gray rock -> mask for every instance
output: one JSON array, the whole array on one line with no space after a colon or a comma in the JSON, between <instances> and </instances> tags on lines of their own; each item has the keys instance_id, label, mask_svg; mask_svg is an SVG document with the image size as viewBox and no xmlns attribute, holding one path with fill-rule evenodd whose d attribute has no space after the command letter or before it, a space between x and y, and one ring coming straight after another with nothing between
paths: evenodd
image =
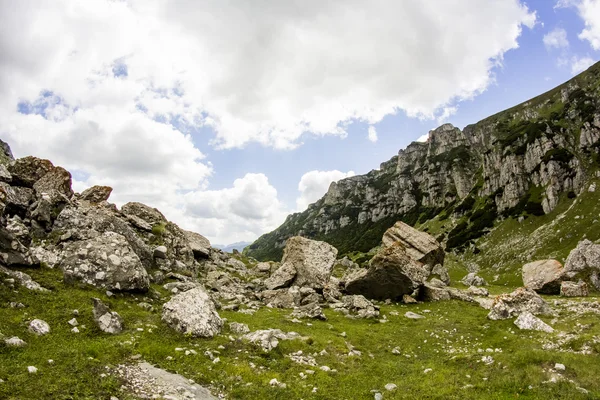
<instances>
[{"instance_id":1,"label":"gray rock","mask_svg":"<svg viewBox=\"0 0 600 400\"><path fill-rule=\"evenodd\" d=\"M581 280L577 282L567 281L561 282L560 291L560 295L566 297L585 297L589 295L589 290L588 285L583 281Z\"/></svg>"},{"instance_id":2,"label":"gray rock","mask_svg":"<svg viewBox=\"0 0 600 400\"><path fill-rule=\"evenodd\" d=\"M487 283L484 279L480 277L475 273L468 273L460 282L467 286L485 286L488 284Z\"/></svg>"},{"instance_id":3,"label":"gray rock","mask_svg":"<svg viewBox=\"0 0 600 400\"><path fill-rule=\"evenodd\" d=\"M566 261L564 268L564 275L566 280L572 280L581 279L592 285L596 290L600 290L600 244L595 244L589 240L586 239L578 243L577 247L571 251Z\"/></svg>"},{"instance_id":4,"label":"gray rock","mask_svg":"<svg viewBox=\"0 0 600 400\"><path fill-rule=\"evenodd\" d=\"M266 330L258 330L244 335L242 338L258 346L264 350L264 351L269 352L278 346L280 340L288 340L301 339L300 335L294 332L285 333L278 329L270 329Z\"/></svg>"},{"instance_id":5,"label":"gray rock","mask_svg":"<svg viewBox=\"0 0 600 400\"><path fill-rule=\"evenodd\" d=\"M443 265L445 253L440 243L432 236L424 232L418 230L403 222L399 221L383 234L382 242L384 247L389 247L393 245L401 245L405 250L409 257L415 260L432 267L438 264Z\"/></svg>"},{"instance_id":6,"label":"gray rock","mask_svg":"<svg viewBox=\"0 0 600 400\"><path fill-rule=\"evenodd\" d=\"M519 329L526 330L533 330L546 332L550 333L555 330L550 326L529 312L522 312L514 322L514 323Z\"/></svg>"},{"instance_id":7,"label":"gray rock","mask_svg":"<svg viewBox=\"0 0 600 400\"><path fill-rule=\"evenodd\" d=\"M4 340L5 344L9 347L23 347L27 345L27 343L21 339L15 336Z\"/></svg>"},{"instance_id":8,"label":"gray rock","mask_svg":"<svg viewBox=\"0 0 600 400\"><path fill-rule=\"evenodd\" d=\"M34 200L35 198L33 189L25 187L13 186L3 182L0 182L0 198L4 215L18 215L22 218L26 217L30 205Z\"/></svg>"},{"instance_id":9,"label":"gray rock","mask_svg":"<svg viewBox=\"0 0 600 400\"><path fill-rule=\"evenodd\" d=\"M28 248L4 227L0 226L0 260L4 265L11 266L39 266L39 260L32 255Z\"/></svg>"},{"instance_id":10,"label":"gray rock","mask_svg":"<svg viewBox=\"0 0 600 400\"><path fill-rule=\"evenodd\" d=\"M348 294L359 294L372 299L400 299L405 294L410 294L416 289L421 286L430 273L432 267L415 260L409 256L402 244L398 243L383 248L371 259L369 269L367 270L360 270L346 281L345 289Z\"/></svg>"},{"instance_id":11,"label":"gray rock","mask_svg":"<svg viewBox=\"0 0 600 400\"><path fill-rule=\"evenodd\" d=\"M154 258L166 259L167 257L167 247L162 245L154 248L153 254Z\"/></svg>"},{"instance_id":12,"label":"gray rock","mask_svg":"<svg viewBox=\"0 0 600 400\"><path fill-rule=\"evenodd\" d=\"M556 260L539 260L524 265L522 269L522 275L524 286L534 290L539 293L550 294L558 294L560 290L561 279L563 272L563 267L561 263Z\"/></svg>"},{"instance_id":13,"label":"gray rock","mask_svg":"<svg viewBox=\"0 0 600 400\"><path fill-rule=\"evenodd\" d=\"M360 318L370 319L379 317L379 307L376 306L370 301L362 295L347 295L342 298L342 303L344 308L348 310L348 312Z\"/></svg>"},{"instance_id":14,"label":"gray rock","mask_svg":"<svg viewBox=\"0 0 600 400\"><path fill-rule=\"evenodd\" d=\"M189 231L184 231L190 247L193 253L196 258L208 258L210 254L211 245L208 239L201 235L197 233Z\"/></svg>"},{"instance_id":15,"label":"gray rock","mask_svg":"<svg viewBox=\"0 0 600 400\"><path fill-rule=\"evenodd\" d=\"M44 175L52 170L54 166L49 160L41 159L31 156L20 158L7 166L8 170L12 176L12 184L16 186L21 186L31 188L33 188L34 183L41 179Z\"/></svg>"},{"instance_id":16,"label":"gray rock","mask_svg":"<svg viewBox=\"0 0 600 400\"><path fill-rule=\"evenodd\" d=\"M265 273L269 273L271 270L271 263L267 262L260 262L255 267L258 272Z\"/></svg>"},{"instance_id":17,"label":"gray rock","mask_svg":"<svg viewBox=\"0 0 600 400\"><path fill-rule=\"evenodd\" d=\"M101 186L97 185L89 188L83 191L80 196L80 199L92 203L101 203L108 200L113 189L108 186Z\"/></svg>"},{"instance_id":18,"label":"gray rock","mask_svg":"<svg viewBox=\"0 0 600 400\"><path fill-rule=\"evenodd\" d=\"M66 282L71 283L78 281L97 287L112 290L135 290L146 291L149 287L149 277L140 260L127 241L123 236L114 232L106 232L96 238L69 243L63 250L63 256L59 264L63 271Z\"/></svg>"},{"instance_id":19,"label":"gray rock","mask_svg":"<svg viewBox=\"0 0 600 400\"><path fill-rule=\"evenodd\" d=\"M61 204L67 203L73 195L73 192L71 186L72 182L71 175L68 171L61 167L53 167L45 174L33 184L33 188L36 194L37 199L41 199L44 194L49 196L49 201L53 208Z\"/></svg>"},{"instance_id":20,"label":"gray rock","mask_svg":"<svg viewBox=\"0 0 600 400\"><path fill-rule=\"evenodd\" d=\"M93 314L94 320L99 328L105 333L116 334L123 332L123 320L117 312L111 311L107 305L103 303L100 299L96 298L92 298L93 306Z\"/></svg>"},{"instance_id":21,"label":"gray rock","mask_svg":"<svg viewBox=\"0 0 600 400\"><path fill-rule=\"evenodd\" d=\"M522 313L528 312L535 315L542 314L547 315L551 315L552 311L548 304L533 290L525 288L519 288L509 294L504 294L497 296L487 317L492 320L499 320L506 319L520 315Z\"/></svg>"},{"instance_id":22,"label":"gray rock","mask_svg":"<svg viewBox=\"0 0 600 400\"><path fill-rule=\"evenodd\" d=\"M245 334L250 332L250 330L247 324L240 323L236 322L230 322L229 325L230 331L236 334Z\"/></svg>"},{"instance_id":23,"label":"gray rock","mask_svg":"<svg viewBox=\"0 0 600 400\"><path fill-rule=\"evenodd\" d=\"M412 312L409 311L404 314L405 317L411 319L421 319L425 318L425 317L419 314Z\"/></svg>"},{"instance_id":24,"label":"gray rock","mask_svg":"<svg viewBox=\"0 0 600 400\"><path fill-rule=\"evenodd\" d=\"M430 278L432 277L441 280L446 286L451 284L451 280L447 268L440 264L436 264L432 269Z\"/></svg>"},{"instance_id":25,"label":"gray rock","mask_svg":"<svg viewBox=\"0 0 600 400\"><path fill-rule=\"evenodd\" d=\"M317 302L312 303L308 304L302 306L296 307L291 315L292 317L297 318L303 318L316 319L325 321L327 318L323 312L321 308Z\"/></svg>"},{"instance_id":26,"label":"gray rock","mask_svg":"<svg viewBox=\"0 0 600 400\"><path fill-rule=\"evenodd\" d=\"M283 263L270 277L266 279L264 283L266 288L269 290L273 290L288 287L290 286L296 276L296 271L292 263Z\"/></svg>"},{"instance_id":27,"label":"gray rock","mask_svg":"<svg viewBox=\"0 0 600 400\"><path fill-rule=\"evenodd\" d=\"M28 329L30 332L38 336L46 335L46 334L50 333L50 327L48 323L40 319L35 319L30 322Z\"/></svg>"},{"instance_id":28,"label":"gray rock","mask_svg":"<svg viewBox=\"0 0 600 400\"><path fill-rule=\"evenodd\" d=\"M20 285L31 291L48 292L48 289L44 288L32 279L30 275L27 274L20 271L10 270L0 264L0 273L2 273L17 281Z\"/></svg>"},{"instance_id":29,"label":"gray rock","mask_svg":"<svg viewBox=\"0 0 600 400\"><path fill-rule=\"evenodd\" d=\"M287 239L280 268L268 279L264 281L267 289L273 289L286 286L279 286L285 283L285 285L294 285L300 287L308 287L320 290L324 288L329 280L331 273L337 254L337 249L327 243L308 239L298 236Z\"/></svg>"},{"instance_id":30,"label":"gray rock","mask_svg":"<svg viewBox=\"0 0 600 400\"><path fill-rule=\"evenodd\" d=\"M482 296L486 297L489 296L489 291L486 289L481 287L471 286L467 289L467 293L474 296Z\"/></svg>"},{"instance_id":31,"label":"gray rock","mask_svg":"<svg viewBox=\"0 0 600 400\"><path fill-rule=\"evenodd\" d=\"M172 328L179 332L196 337L212 337L218 334L222 330L223 322L217 312L214 303L204 289L200 287L196 287L183 293L177 294L169 301L163 305L162 320Z\"/></svg>"}]
</instances>

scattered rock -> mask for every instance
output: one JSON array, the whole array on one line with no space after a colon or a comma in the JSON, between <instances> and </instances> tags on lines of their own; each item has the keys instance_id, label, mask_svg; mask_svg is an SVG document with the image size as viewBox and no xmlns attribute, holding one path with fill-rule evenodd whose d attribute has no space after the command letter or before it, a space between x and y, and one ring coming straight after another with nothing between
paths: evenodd
<instances>
[{"instance_id":1,"label":"scattered rock","mask_svg":"<svg viewBox=\"0 0 600 400\"><path fill-rule=\"evenodd\" d=\"M232 332L236 334L245 334L251 331L248 326L248 325L241 323L236 322L232 322L228 324L231 331Z\"/></svg>"},{"instance_id":2,"label":"scattered rock","mask_svg":"<svg viewBox=\"0 0 600 400\"><path fill-rule=\"evenodd\" d=\"M514 322L514 323L519 329L526 330L533 330L546 332L550 333L555 330L550 326L529 312L522 312Z\"/></svg>"},{"instance_id":3,"label":"scattered rock","mask_svg":"<svg viewBox=\"0 0 600 400\"><path fill-rule=\"evenodd\" d=\"M471 286L467 289L467 293L474 296L482 296L486 297L489 296L489 291L486 289L482 287Z\"/></svg>"},{"instance_id":4,"label":"scattered rock","mask_svg":"<svg viewBox=\"0 0 600 400\"><path fill-rule=\"evenodd\" d=\"M342 306L346 309L351 313L355 315L359 318L377 318L379 315L379 307L376 306L362 295L349 295L342 298Z\"/></svg>"},{"instance_id":5,"label":"scattered rock","mask_svg":"<svg viewBox=\"0 0 600 400\"><path fill-rule=\"evenodd\" d=\"M223 325L223 322L216 311L214 303L202 287L197 287L188 291L176 295L169 301L163 305L162 320L172 328L182 333L191 335L197 337L212 337L220 332Z\"/></svg>"},{"instance_id":6,"label":"scattered rock","mask_svg":"<svg viewBox=\"0 0 600 400\"><path fill-rule=\"evenodd\" d=\"M316 319L325 321L327 318L323 312L321 308L317 302L312 303L301 306L295 308L291 316L297 318L305 318Z\"/></svg>"},{"instance_id":7,"label":"scattered rock","mask_svg":"<svg viewBox=\"0 0 600 400\"><path fill-rule=\"evenodd\" d=\"M540 260L525 264L522 268L522 275L524 286L534 290L539 293L550 294L558 294L560 290L561 278L563 271L563 267L561 263L556 260Z\"/></svg>"},{"instance_id":8,"label":"scattered rock","mask_svg":"<svg viewBox=\"0 0 600 400\"><path fill-rule=\"evenodd\" d=\"M258 346L264 350L264 351L268 352L277 347L279 343L279 340L289 340L300 339L301 337L300 335L294 332L285 333L278 329L269 329L267 330L259 330L249 333L245 334L242 338Z\"/></svg>"},{"instance_id":9,"label":"scattered rock","mask_svg":"<svg viewBox=\"0 0 600 400\"><path fill-rule=\"evenodd\" d=\"M397 385L392 383L389 383L385 385L385 389L389 391L392 391L397 389Z\"/></svg>"},{"instance_id":10,"label":"scattered rock","mask_svg":"<svg viewBox=\"0 0 600 400\"><path fill-rule=\"evenodd\" d=\"M36 335L40 336L48 334L50 331L50 327L48 323L42 320L38 319L35 319L30 322L28 329L30 332Z\"/></svg>"},{"instance_id":11,"label":"scattered rock","mask_svg":"<svg viewBox=\"0 0 600 400\"><path fill-rule=\"evenodd\" d=\"M38 369L34 366L28 366L27 368L29 373L32 374L34 374L38 372Z\"/></svg>"},{"instance_id":12,"label":"scattered rock","mask_svg":"<svg viewBox=\"0 0 600 400\"><path fill-rule=\"evenodd\" d=\"M563 372L563 371L567 370L566 369L565 365L560 363L556 363L554 367L554 370Z\"/></svg>"},{"instance_id":13,"label":"scattered rock","mask_svg":"<svg viewBox=\"0 0 600 400\"><path fill-rule=\"evenodd\" d=\"M565 263L564 272L565 280L570 280L581 279L592 285L596 290L600 290L600 244L595 244L589 240L586 239L578 243L577 247L571 251Z\"/></svg>"},{"instance_id":14,"label":"scattered rock","mask_svg":"<svg viewBox=\"0 0 600 400\"><path fill-rule=\"evenodd\" d=\"M561 282L560 291L560 295L566 297L585 297L589 295L589 290L588 285L584 281L580 280L579 282L565 281Z\"/></svg>"},{"instance_id":15,"label":"scattered rock","mask_svg":"<svg viewBox=\"0 0 600 400\"><path fill-rule=\"evenodd\" d=\"M487 282L482 278L475 273L468 273L460 282L467 286L486 286Z\"/></svg>"},{"instance_id":16,"label":"scattered rock","mask_svg":"<svg viewBox=\"0 0 600 400\"><path fill-rule=\"evenodd\" d=\"M27 345L27 343L18 337L14 336L4 340L5 344L9 347L23 347Z\"/></svg>"},{"instance_id":17,"label":"scattered rock","mask_svg":"<svg viewBox=\"0 0 600 400\"><path fill-rule=\"evenodd\" d=\"M404 314L405 317L411 319L420 319L425 318L425 317L416 313L412 312L409 311Z\"/></svg>"},{"instance_id":18,"label":"scattered rock","mask_svg":"<svg viewBox=\"0 0 600 400\"><path fill-rule=\"evenodd\" d=\"M519 288L509 294L503 294L496 297L489 314L488 313L488 318L492 320L497 320L506 319L520 315L521 313L528 312L535 315L542 314L551 315L552 311L547 303L533 290L525 288Z\"/></svg>"},{"instance_id":19,"label":"scattered rock","mask_svg":"<svg viewBox=\"0 0 600 400\"><path fill-rule=\"evenodd\" d=\"M93 316L96 323L101 330L106 333L115 334L122 332L123 328L123 320L118 313L110 310L108 306L103 303L100 299L96 298L92 298L93 306Z\"/></svg>"}]
</instances>

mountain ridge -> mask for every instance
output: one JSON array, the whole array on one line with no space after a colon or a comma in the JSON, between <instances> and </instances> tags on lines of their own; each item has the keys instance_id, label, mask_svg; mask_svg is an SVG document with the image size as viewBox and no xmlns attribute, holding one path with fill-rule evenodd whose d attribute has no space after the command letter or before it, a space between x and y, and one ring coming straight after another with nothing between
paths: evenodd
<instances>
[{"instance_id":1,"label":"mountain ridge","mask_svg":"<svg viewBox=\"0 0 600 400\"><path fill-rule=\"evenodd\" d=\"M428 142L413 142L389 160L381 163L380 169L332 183L325 195L302 212L289 215L280 227L262 236L245 250L246 254L261 260L276 260L280 258L286 238L297 235L330 242L343 254L355 251L365 252L378 245L385 230L399 219L413 226L437 217L450 221L439 233L438 239L450 249L464 247L487 232L499 218L547 214L556 208L562 196L576 197L599 164L600 115L598 109L600 94L600 62L570 80L540 95L460 129L447 123L429 132Z\"/></svg>"}]
</instances>

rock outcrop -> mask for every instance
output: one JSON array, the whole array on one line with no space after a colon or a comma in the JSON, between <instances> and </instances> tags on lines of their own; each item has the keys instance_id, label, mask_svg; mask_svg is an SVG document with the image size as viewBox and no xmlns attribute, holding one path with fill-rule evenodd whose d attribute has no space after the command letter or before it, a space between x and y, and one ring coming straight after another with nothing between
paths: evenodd
<instances>
[{"instance_id":1,"label":"rock outcrop","mask_svg":"<svg viewBox=\"0 0 600 400\"><path fill-rule=\"evenodd\" d=\"M149 287L149 277L139 258L130 246L124 236L114 232L107 232L92 239L78 241L70 243L65 246L59 266L63 269L65 281L71 283L78 281L97 287L112 290L129 290L146 291Z\"/></svg>"},{"instance_id":2,"label":"rock outcrop","mask_svg":"<svg viewBox=\"0 0 600 400\"><path fill-rule=\"evenodd\" d=\"M163 305L162 320L172 328L181 333L195 337L213 337L222 330L223 322L217 312L214 304L212 300L203 288L198 287L176 295L173 298Z\"/></svg>"},{"instance_id":3,"label":"rock outcrop","mask_svg":"<svg viewBox=\"0 0 600 400\"><path fill-rule=\"evenodd\" d=\"M563 271L563 267L561 263L556 260L540 260L523 265L522 272L523 283L525 287L532 289L539 293L548 294L558 294L560 290Z\"/></svg>"},{"instance_id":4,"label":"rock outcrop","mask_svg":"<svg viewBox=\"0 0 600 400\"><path fill-rule=\"evenodd\" d=\"M600 244L595 244L587 239L580 242L579 243L576 248L571 251L565 263L563 275L564 274L565 280L573 280L582 279L590 284L594 288L600 291Z\"/></svg>"}]
</instances>

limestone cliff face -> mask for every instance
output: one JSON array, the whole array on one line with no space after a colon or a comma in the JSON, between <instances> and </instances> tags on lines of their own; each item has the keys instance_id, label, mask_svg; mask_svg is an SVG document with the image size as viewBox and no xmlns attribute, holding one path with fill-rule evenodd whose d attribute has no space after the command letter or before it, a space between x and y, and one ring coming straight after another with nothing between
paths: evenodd
<instances>
[{"instance_id":1,"label":"limestone cliff face","mask_svg":"<svg viewBox=\"0 0 600 400\"><path fill-rule=\"evenodd\" d=\"M303 212L290 215L282 226L260 238L245 251L258 259L278 259L288 237L299 235L326 241L337 247L341 254L351 251L366 251L379 244L384 231L400 219L411 225L429 220L439 214L458 220L462 216L466 216L464 230L476 229L476 233L458 238L460 232L449 233L450 247L455 247L482 233L499 216L517 216L523 213L537 214L548 213L556 207L562 194L576 196L592 170L598 168L600 144L600 62L566 83L538 97L460 130L447 123L430 132L426 143L413 142L390 160L381 164L380 169L332 183L326 195Z\"/></svg>"}]
</instances>

